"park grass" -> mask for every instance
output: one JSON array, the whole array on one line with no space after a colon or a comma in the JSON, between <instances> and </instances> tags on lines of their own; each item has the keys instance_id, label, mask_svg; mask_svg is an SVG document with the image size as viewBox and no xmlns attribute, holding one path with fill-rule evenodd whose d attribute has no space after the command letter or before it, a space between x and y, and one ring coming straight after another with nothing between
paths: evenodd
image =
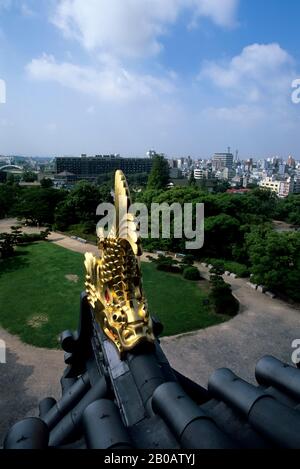
<instances>
[{"instance_id":1,"label":"park grass","mask_svg":"<svg viewBox=\"0 0 300 469\"><path fill-rule=\"evenodd\" d=\"M164 330L163 335L170 336L206 328L224 322L230 318L213 313L211 305L207 304L208 293L201 289L201 282L195 282L184 279L181 275L168 273L156 270L155 264L149 263L142 263L143 279L143 283L149 307L150 312L159 318L164 326Z\"/></svg>"},{"instance_id":2,"label":"park grass","mask_svg":"<svg viewBox=\"0 0 300 469\"><path fill-rule=\"evenodd\" d=\"M76 330L78 322L80 293L84 288L84 275L83 254L73 252L48 242L41 242L17 248L15 256L0 263L0 325L13 334L17 335L26 343L47 348L59 348L59 334L66 329ZM164 325L164 335L174 335L199 329L223 322L229 318L213 314L209 305L204 304L208 294L199 288L199 282L190 282L177 275L157 271L154 264L143 263L143 272L144 286L149 305L150 312L158 317Z\"/></svg>"}]
</instances>

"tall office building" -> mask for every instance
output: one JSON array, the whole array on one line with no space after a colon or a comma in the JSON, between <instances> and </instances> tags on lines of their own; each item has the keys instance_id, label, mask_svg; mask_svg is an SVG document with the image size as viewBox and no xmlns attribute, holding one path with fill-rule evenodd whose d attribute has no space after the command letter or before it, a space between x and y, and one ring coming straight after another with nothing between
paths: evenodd
<instances>
[{"instance_id":1,"label":"tall office building","mask_svg":"<svg viewBox=\"0 0 300 469\"><path fill-rule=\"evenodd\" d=\"M224 170L225 168L232 169L234 157L232 153L215 153L212 160L213 168L218 171L219 170Z\"/></svg>"}]
</instances>

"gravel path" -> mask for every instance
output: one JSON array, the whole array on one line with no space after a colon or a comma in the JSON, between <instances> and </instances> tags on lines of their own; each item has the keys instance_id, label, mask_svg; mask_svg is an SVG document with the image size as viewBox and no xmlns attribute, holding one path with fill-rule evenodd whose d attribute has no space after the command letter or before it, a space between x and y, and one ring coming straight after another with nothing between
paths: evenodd
<instances>
[{"instance_id":1,"label":"gravel path","mask_svg":"<svg viewBox=\"0 0 300 469\"><path fill-rule=\"evenodd\" d=\"M282 360L290 362L292 350L291 345L293 340L300 338L300 311L276 299L272 299L251 289L244 280L225 278L232 285L233 291L241 305L241 313L234 319L222 325L180 336L162 339L161 344L173 367L205 386L209 377L214 370L221 367L229 367L240 376L254 383L254 371L256 362L265 354L272 354ZM17 338L0 329L0 339L5 340L7 347L7 365L0 365L0 443L4 433L13 422L27 415L36 415L38 401L46 396L60 397L59 380L64 369L63 352L35 348L24 344ZM97 248L93 245L81 243L58 233L51 233L49 240L65 248L82 253L89 251L97 253ZM15 223L11 220L0 222L0 232ZM200 268L203 277L208 275L207 269Z\"/></svg>"}]
</instances>

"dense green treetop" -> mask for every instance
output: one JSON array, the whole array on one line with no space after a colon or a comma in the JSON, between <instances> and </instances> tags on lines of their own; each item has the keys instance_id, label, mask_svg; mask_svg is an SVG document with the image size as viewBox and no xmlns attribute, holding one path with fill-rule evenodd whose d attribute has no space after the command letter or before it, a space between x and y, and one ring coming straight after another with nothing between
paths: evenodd
<instances>
[{"instance_id":1,"label":"dense green treetop","mask_svg":"<svg viewBox=\"0 0 300 469\"><path fill-rule=\"evenodd\" d=\"M158 190L165 189L169 181L169 170L168 161L161 155L155 155L153 158L153 164L151 172L148 179L147 189L152 190Z\"/></svg>"}]
</instances>

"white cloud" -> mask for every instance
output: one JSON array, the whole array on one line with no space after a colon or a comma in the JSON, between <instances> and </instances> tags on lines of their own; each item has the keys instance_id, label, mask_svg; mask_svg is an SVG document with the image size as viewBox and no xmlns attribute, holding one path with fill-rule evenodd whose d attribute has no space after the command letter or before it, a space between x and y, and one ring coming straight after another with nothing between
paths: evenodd
<instances>
[{"instance_id":1,"label":"white cloud","mask_svg":"<svg viewBox=\"0 0 300 469\"><path fill-rule=\"evenodd\" d=\"M104 64L102 68L98 70L90 67L85 67L73 64L68 62L58 63L53 56L45 54L41 57L33 60L27 65L27 71L31 78L42 81L52 81L75 90L85 93L102 100L117 100L117 101L146 98L150 98L161 93L171 93L174 88L170 80L149 75L138 75L129 72L118 64L110 62L108 66Z\"/></svg>"},{"instance_id":2,"label":"white cloud","mask_svg":"<svg viewBox=\"0 0 300 469\"><path fill-rule=\"evenodd\" d=\"M295 115L291 110L290 97L292 79L295 75L295 62L292 56L277 43L270 44L253 44L244 48L240 54L226 61L220 62L209 62L204 65L198 78L200 83L209 79L214 88L212 92L215 94L215 98L219 99L220 105L206 108L203 113L211 120L218 120L228 124L234 125L238 128L256 128L260 127L265 129L282 127L293 121Z\"/></svg>"},{"instance_id":3,"label":"white cloud","mask_svg":"<svg viewBox=\"0 0 300 469\"><path fill-rule=\"evenodd\" d=\"M236 14L238 7L239 0L190 0L191 6L195 8L194 21L197 21L197 18L204 16L209 18L217 25L224 27L232 27L236 25ZM183 4L185 3L183 0Z\"/></svg>"},{"instance_id":4,"label":"white cloud","mask_svg":"<svg viewBox=\"0 0 300 469\"><path fill-rule=\"evenodd\" d=\"M174 24L183 10L188 10L194 18L206 16L219 25L227 26L233 22L239 0L103 0L57 0L54 15L51 20L67 37L76 39L89 51L89 55L95 65L91 67L75 64L70 57L66 61L58 63L53 56L45 54L41 57L33 59L27 66L27 70L32 78L39 80L51 80L78 91L84 92L100 99L117 100L127 100L147 98L170 93L174 91L174 84L177 80L176 74L172 71L160 72L160 77L152 73L135 72L132 63L129 59L157 54L162 49L161 36L167 33L168 26Z\"/></svg>"},{"instance_id":5,"label":"white cloud","mask_svg":"<svg viewBox=\"0 0 300 469\"><path fill-rule=\"evenodd\" d=\"M52 19L53 23L68 37L77 39L88 50L99 49L112 55L121 56L137 57L156 54L161 50L162 46L160 39L167 31L168 26L175 23L182 11L189 10L195 23L199 17L207 17L219 26L228 27L236 23L236 13L239 0L114 0L59 0L56 10Z\"/></svg>"},{"instance_id":6,"label":"white cloud","mask_svg":"<svg viewBox=\"0 0 300 469\"><path fill-rule=\"evenodd\" d=\"M293 59L279 44L273 43L271 44L255 44L245 47L242 51L240 55L234 57L226 63L210 62L206 63L201 72L199 78L205 77L210 79L214 85L224 90L228 90L240 97L242 97L251 102L257 102L265 99L269 99L271 94L275 98L278 94L289 93L291 80L293 73Z\"/></svg>"}]
</instances>

